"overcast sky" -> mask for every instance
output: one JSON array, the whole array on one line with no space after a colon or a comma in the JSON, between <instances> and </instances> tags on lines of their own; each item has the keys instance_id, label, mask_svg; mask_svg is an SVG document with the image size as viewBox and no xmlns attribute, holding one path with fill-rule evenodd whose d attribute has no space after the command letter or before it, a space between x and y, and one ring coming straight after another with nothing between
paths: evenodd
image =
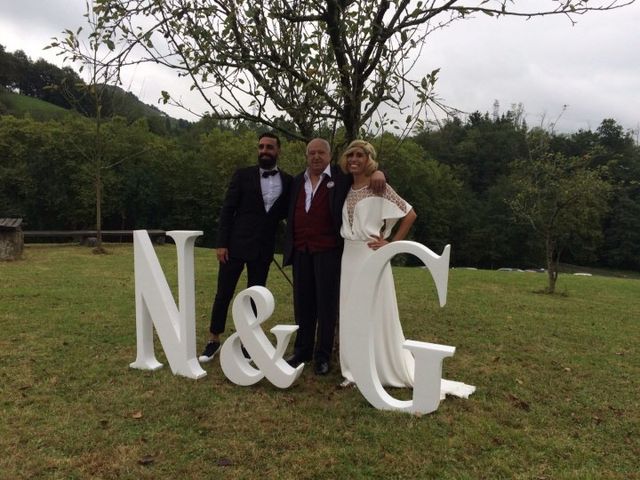
<instances>
[{"instance_id":1,"label":"overcast sky","mask_svg":"<svg viewBox=\"0 0 640 480\"><path fill-rule=\"evenodd\" d=\"M596 12L578 18L578 24L574 26L564 17L534 19L527 21L520 19L495 19L485 16L459 22L430 36L428 46L424 49L415 76L422 75L440 67L437 95L447 104L466 112L492 112L495 99L499 102L501 114L513 104L523 103L529 126L540 125L547 127L560 116L555 130L572 133L580 129L596 129L604 118L613 118L627 130L640 128L640 2L614 12ZM11 52L22 48L34 61L41 57L62 66L61 59L51 50L42 49L65 28L75 29L83 23L85 0L0 0L0 43ZM179 84L174 73L149 66L139 66L130 72L126 87L147 103L157 105L160 90L170 90L174 96L181 96L196 112L206 109L186 85L175 94ZM173 116L194 119L183 111L167 110ZM527 0L528 4L547 3L540 0Z\"/></svg>"}]
</instances>

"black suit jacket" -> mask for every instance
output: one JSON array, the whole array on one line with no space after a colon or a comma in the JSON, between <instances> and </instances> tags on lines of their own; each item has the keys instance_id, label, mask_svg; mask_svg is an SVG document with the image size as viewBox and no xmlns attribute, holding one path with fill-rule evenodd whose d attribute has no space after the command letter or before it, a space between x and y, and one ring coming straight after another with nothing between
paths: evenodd
<instances>
[{"instance_id":1,"label":"black suit jacket","mask_svg":"<svg viewBox=\"0 0 640 480\"><path fill-rule=\"evenodd\" d=\"M344 202L353 181L352 176L343 172L338 165L331 164L331 180L335 185L329 189L329 199L330 211L335 235L339 245L342 246L343 240L340 235L340 231L342 223L342 210ZM288 208L287 222L284 249L284 265L288 265L292 263L294 247L294 226L295 208L298 197L300 194L304 195L304 171L294 178L291 187L290 198Z\"/></svg>"},{"instance_id":2,"label":"black suit jacket","mask_svg":"<svg viewBox=\"0 0 640 480\"><path fill-rule=\"evenodd\" d=\"M282 193L267 213L265 209L261 188L259 167L256 165L236 170L229 185L220 213L218 225L218 234L216 246L220 248L227 248L231 257L246 261L259 259L266 260L273 258L277 225L286 217L289 201L292 177L280 169L279 173L282 183Z\"/></svg>"}]
</instances>

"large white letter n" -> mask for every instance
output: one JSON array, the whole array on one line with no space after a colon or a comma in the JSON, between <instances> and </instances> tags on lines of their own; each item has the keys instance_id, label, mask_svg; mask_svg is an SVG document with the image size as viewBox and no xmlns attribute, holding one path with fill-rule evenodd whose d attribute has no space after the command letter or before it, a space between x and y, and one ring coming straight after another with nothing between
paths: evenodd
<instances>
[{"instance_id":1,"label":"large white letter n","mask_svg":"<svg viewBox=\"0 0 640 480\"><path fill-rule=\"evenodd\" d=\"M174 300L146 230L135 230L134 236L135 293L136 313L137 353L136 361L130 364L131 369L156 370L162 366L155 357L153 345L153 327L154 325L173 373L195 379L205 376L206 372L201 368L196 356L195 333L195 309L194 244L197 237L202 235L202 231L171 231L166 233L175 240L178 259L179 311Z\"/></svg>"}]
</instances>

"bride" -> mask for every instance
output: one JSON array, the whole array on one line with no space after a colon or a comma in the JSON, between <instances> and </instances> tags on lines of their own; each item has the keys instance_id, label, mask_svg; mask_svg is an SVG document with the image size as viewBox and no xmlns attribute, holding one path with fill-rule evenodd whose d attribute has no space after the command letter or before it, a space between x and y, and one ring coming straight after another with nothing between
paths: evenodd
<instances>
[{"instance_id":1,"label":"bride","mask_svg":"<svg viewBox=\"0 0 640 480\"><path fill-rule=\"evenodd\" d=\"M410 204L403 199L388 185L382 196L374 194L369 187L370 176L377 168L375 148L364 140L356 140L350 143L339 162L342 170L353 175L353 184L344 203L341 235L344 239L344 248L341 269L340 312L346 311L344 306L352 289L351 285L359 267L376 250L393 241L403 240L407 235L417 216ZM379 291L373 293L375 318L370 319L375 324L374 339L375 364L381 384L388 387L413 387L415 362L411 353L402 347L405 340L399 317L394 283L390 264L386 264ZM350 370L348 349L343 326L351 319L340 317L340 364L345 386L353 384L354 379ZM475 388L461 383L442 380L441 397L446 393L467 397ZM392 232L397 223L397 228Z\"/></svg>"}]
</instances>

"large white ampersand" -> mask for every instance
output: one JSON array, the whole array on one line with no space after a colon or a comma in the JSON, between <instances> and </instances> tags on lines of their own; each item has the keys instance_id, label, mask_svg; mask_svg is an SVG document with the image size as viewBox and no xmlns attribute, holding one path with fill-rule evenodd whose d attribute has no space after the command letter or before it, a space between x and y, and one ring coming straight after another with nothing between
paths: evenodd
<instances>
[{"instance_id":1,"label":"large white ampersand","mask_svg":"<svg viewBox=\"0 0 640 480\"><path fill-rule=\"evenodd\" d=\"M278 325L269 330L275 335L278 345L274 348L262 329L261 324L273 314L275 302L273 296L269 290L260 286L253 286L239 293L233 302L232 315L237 332L231 335L222 346L220 357L221 367L227 378L237 385L246 386L254 384L266 377L271 383L280 388L288 388L302 373L303 365L293 368L282 358L293 333L298 329L298 325ZM250 361L244 357L241 348L243 344L257 367L257 369L250 365ZM254 302L257 314L254 314L250 300Z\"/></svg>"}]
</instances>

